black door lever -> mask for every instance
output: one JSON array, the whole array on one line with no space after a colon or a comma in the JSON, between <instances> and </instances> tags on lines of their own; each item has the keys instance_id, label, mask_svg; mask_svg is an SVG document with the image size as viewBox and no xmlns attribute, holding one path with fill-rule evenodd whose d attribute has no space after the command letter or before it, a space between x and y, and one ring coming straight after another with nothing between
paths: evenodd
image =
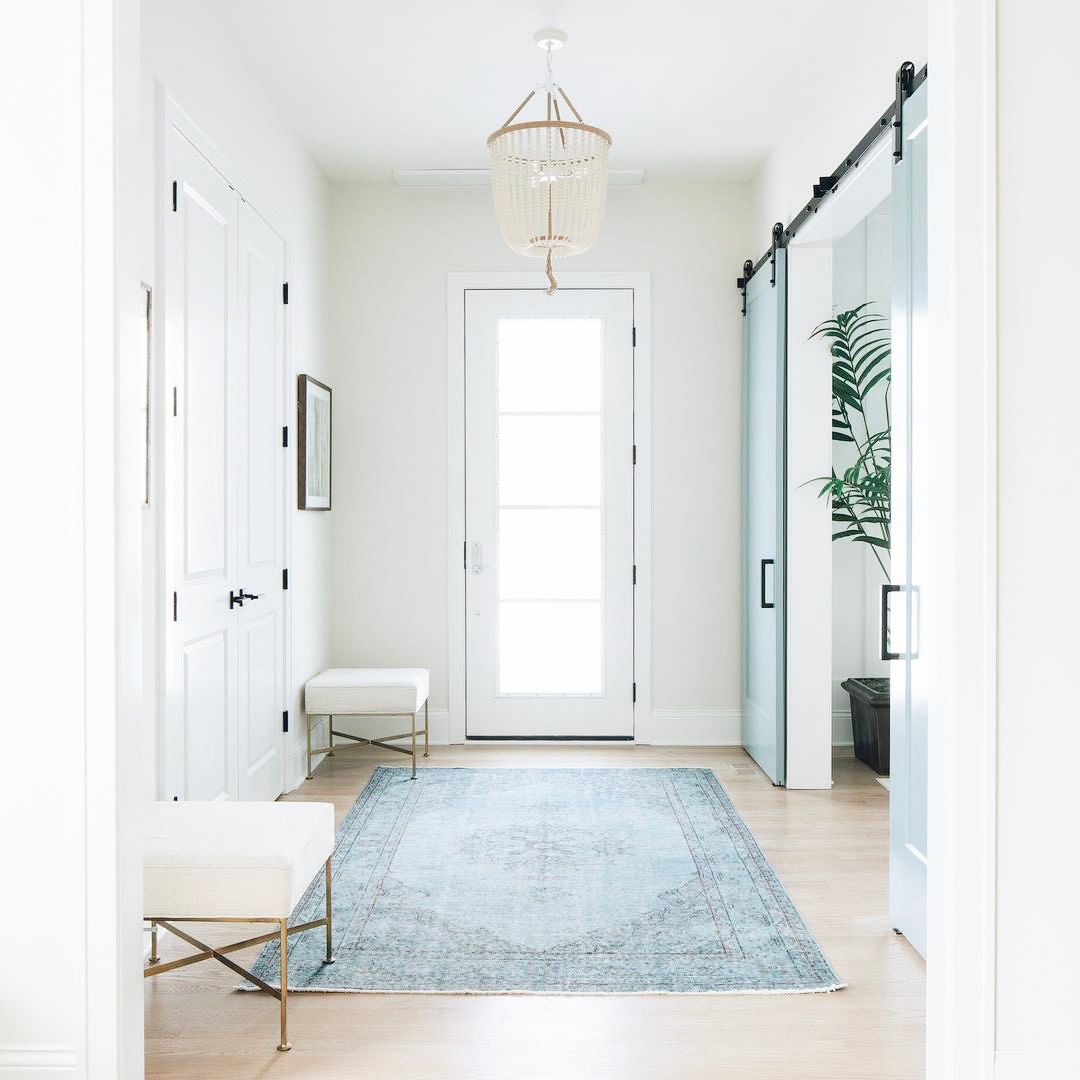
<instances>
[{"instance_id":1,"label":"black door lever","mask_svg":"<svg viewBox=\"0 0 1080 1080\"><path fill-rule=\"evenodd\" d=\"M252 594L244 591L242 587L237 591L229 593L229 606L231 611L235 607L242 607L245 600L253 600L261 598L261 594Z\"/></svg>"}]
</instances>

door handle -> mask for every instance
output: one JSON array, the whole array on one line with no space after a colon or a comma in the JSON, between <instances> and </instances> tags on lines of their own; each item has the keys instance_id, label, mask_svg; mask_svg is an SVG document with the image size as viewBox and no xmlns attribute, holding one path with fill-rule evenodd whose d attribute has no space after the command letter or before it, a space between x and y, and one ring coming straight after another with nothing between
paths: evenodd
<instances>
[{"instance_id":1,"label":"door handle","mask_svg":"<svg viewBox=\"0 0 1080 1080\"><path fill-rule=\"evenodd\" d=\"M760 605L762 609L768 609L775 608L775 599L771 602L767 601L766 574L766 567L771 566L775 567L775 559L762 559L760 562Z\"/></svg>"},{"instance_id":2,"label":"door handle","mask_svg":"<svg viewBox=\"0 0 1080 1080\"><path fill-rule=\"evenodd\" d=\"M901 585L883 584L881 588L880 643L880 659L888 661L903 659L903 653L891 649L890 595L904 591Z\"/></svg>"},{"instance_id":3,"label":"door handle","mask_svg":"<svg viewBox=\"0 0 1080 1080\"><path fill-rule=\"evenodd\" d=\"M245 600L255 600L261 598L262 594L252 594L244 591L242 586L238 591L234 592L230 590L229 597L229 606L231 611L235 607L242 607Z\"/></svg>"},{"instance_id":4,"label":"door handle","mask_svg":"<svg viewBox=\"0 0 1080 1080\"><path fill-rule=\"evenodd\" d=\"M471 546L471 550L470 571L474 574L479 574L483 571L482 550L482 545L475 541Z\"/></svg>"}]
</instances>

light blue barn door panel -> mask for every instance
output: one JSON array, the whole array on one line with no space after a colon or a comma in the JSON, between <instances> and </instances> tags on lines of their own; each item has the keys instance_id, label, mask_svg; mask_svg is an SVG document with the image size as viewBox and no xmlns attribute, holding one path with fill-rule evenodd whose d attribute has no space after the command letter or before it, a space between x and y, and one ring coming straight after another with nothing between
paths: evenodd
<instances>
[{"instance_id":1,"label":"light blue barn door panel","mask_svg":"<svg viewBox=\"0 0 1080 1080\"><path fill-rule=\"evenodd\" d=\"M785 627L786 349L786 250L775 251L775 268L766 263L746 284L743 348L743 539L742 554L743 608L742 745L776 785L785 783L786 745L785 687L786 683Z\"/></svg>"},{"instance_id":2,"label":"light blue barn door panel","mask_svg":"<svg viewBox=\"0 0 1080 1080\"><path fill-rule=\"evenodd\" d=\"M928 546L930 534L929 497L931 478L925 431L930 386L927 316L927 90L925 82L903 105L902 158L894 167L892 197L894 278L892 320L892 524L891 583L882 597L882 646L891 662L890 899L891 924L925 957L926 946L928 709L927 658L922 638Z\"/></svg>"}]
</instances>

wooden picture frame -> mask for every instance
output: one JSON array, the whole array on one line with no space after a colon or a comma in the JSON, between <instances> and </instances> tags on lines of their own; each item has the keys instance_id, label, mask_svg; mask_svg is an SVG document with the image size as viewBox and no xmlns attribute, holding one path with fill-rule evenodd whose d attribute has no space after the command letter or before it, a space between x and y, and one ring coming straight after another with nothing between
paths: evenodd
<instances>
[{"instance_id":1,"label":"wooden picture frame","mask_svg":"<svg viewBox=\"0 0 1080 1080\"><path fill-rule=\"evenodd\" d=\"M332 391L327 385L308 375L298 375L297 397L297 473L298 510L331 510L332 479Z\"/></svg>"}]
</instances>

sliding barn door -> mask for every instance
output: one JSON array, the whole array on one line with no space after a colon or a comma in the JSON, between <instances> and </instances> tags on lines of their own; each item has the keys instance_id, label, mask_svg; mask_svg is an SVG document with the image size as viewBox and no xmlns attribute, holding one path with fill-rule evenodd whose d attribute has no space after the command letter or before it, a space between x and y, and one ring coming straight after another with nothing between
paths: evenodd
<instances>
[{"instance_id":1,"label":"sliding barn door","mask_svg":"<svg viewBox=\"0 0 1080 1080\"><path fill-rule=\"evenodd\" d=\"M925 84L905 102L903 113L903 157L894 167L892 206L894 229L894 281L892 323L892 582L882 597L883 647L891 663L890 888L891 922L923 956L926 948L928 713L927 661L921 633L930 528L929 493L932 476L927 455L926 425L930 384L927 315L927 93Z\"/></svg>"},{"instance_id":2,"label":"sliding barn door","mask_svg":"<svg viewBox=\"0 0 1080 1080\"><path fill-rule=\"evenodd\" d=\"M163 797L195 800L276 798L284 788L282 720L285 699L283 602L285 451L282 445L285 332L282 299L285 257L284 242L182 134L170 126L167 138L168 169L175 180L175 196L165 222L166 525L165 558L166 587L165 726L163 745Z\"/></svg>"},{"instance_id":3,"label":"sliding barn door","mask_svg":"<svg viewBox=\"0 0 1080 1080\"><path fill-rule=\"evenodd\" d=\"M786 429L785 404L786 376L786 250L775 252L775 266L766 265L747 282L743 346L743 683L742 744L775 785L785 783L786 752L785 551Z\"/></svg>"}]
</instances>

